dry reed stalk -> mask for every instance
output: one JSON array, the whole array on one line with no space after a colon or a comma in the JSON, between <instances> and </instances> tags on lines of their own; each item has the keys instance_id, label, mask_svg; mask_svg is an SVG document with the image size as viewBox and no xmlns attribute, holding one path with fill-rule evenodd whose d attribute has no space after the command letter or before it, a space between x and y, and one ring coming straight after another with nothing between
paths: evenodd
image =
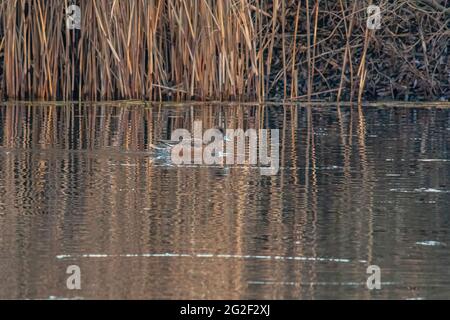
<instances>
[{"instance_id":1,"label":"dry reed stalk","mask_svg":"<svg viewBox=\"0 0 450 320\"><path fill-rule=\"evenodd\" d=\"M306 57L307 63L307 68L308 72L307 77L307 98L309 102L311 100L312 90L312 83L311 74L312 76L311 68L311 64L309 63L311 60L311 39L310 24L311 26L310 17L309 0L306 0L306 25L307 47L307 53Z\"/></svg>"},{"instance_id":2,"label":"dry reed stalk","mask_svg":"<svg viewBox=\"0 0 450 320\"><path fill-rule=\"evenodd\" d=\"M383 28L375 33L368 32L366 26L368 0L350 2L346 1L242 0L136 0L130 1L108 0L2 0L0 4L0 96L19 100L29 98L70 100L77 99L100 100L126 99L165 100L242 100L263 101L278 96L285 99L322 98L352 100L357 93L359 100L384 98L403 99L436 99L450 96L448 43L450 35L447 19L446 0L433 0L434 6L427 1L391 0L382 2ZM74 3L81 6L81 30L67 30L65 8Z\"/></svg>"},{"instance_id":3,"label":"dry reed stalk","mask_svg":"<svg viewBox=\"0 0 450 320\"><path fill-rule=\"evenodd\" d=\"M297 96L298 96L298 72L296 71L296 67L297 45L297 36L299 23L301 4L301 0L299 0L296 11L295 19L294 25L295 23L293 39L292 52L292 57L291 76L292 80L291 85L291 99L292 99Z\"/></svg>"}]
</instances>

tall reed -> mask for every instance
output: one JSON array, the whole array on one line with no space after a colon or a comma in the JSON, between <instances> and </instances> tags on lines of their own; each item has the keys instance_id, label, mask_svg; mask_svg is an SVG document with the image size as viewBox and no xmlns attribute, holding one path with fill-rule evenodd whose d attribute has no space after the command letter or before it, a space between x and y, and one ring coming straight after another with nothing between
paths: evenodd
<instances>
[{"instance_id":1,"label":"tall reed","mask_svg":"<svg viewBox=\"0 0 450 320\"><path fill-rule=\"evenodd\" d=\"M383 29L368 32L366 28L366 8L372 1L278 0L76 0L0 0L0 96L16 99L36 98L72 100L77 99L100 100L125 99L166 100L245 100L262 101L273 98L291 99L344 98L402 98L414 95L430 99L448 95L448 53L449 30L446 21L447 13L425 4L409 0L391 0L382 2L383 16ZM66 29L66 7L77 3L81 8L81 30ZM447 0L435 0L439 4L445 6Z\"/></svg>"}]
</instances>

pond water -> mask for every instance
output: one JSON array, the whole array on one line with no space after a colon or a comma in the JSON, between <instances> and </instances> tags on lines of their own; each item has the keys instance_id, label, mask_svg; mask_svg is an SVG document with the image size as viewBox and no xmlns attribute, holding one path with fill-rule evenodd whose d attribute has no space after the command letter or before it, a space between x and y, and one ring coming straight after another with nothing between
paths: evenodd
<instances>
[{"instance_id":1,"label":"pond water","mask_svg":"<svg viewBox=\"0 0 450 320\"><path fill-rule=\"evenodd\" d=\"M79 299L109 298L154 299L415 299L450 298L450 109L402 107L270 106L209 106L62 105L0 105L0 298ZM156 154L152 147L158 140L169 139L173 128L191 129L194 121L202 121L204 127L280 129L280 169L276 175L265 176L254 166L176 165ZM67 290L67 269L70 265L78 265L81 272L81 290ZM368 290L366 284L369 265L378 265L381 271L381 290Z\"/></svg>"}]
</instances>

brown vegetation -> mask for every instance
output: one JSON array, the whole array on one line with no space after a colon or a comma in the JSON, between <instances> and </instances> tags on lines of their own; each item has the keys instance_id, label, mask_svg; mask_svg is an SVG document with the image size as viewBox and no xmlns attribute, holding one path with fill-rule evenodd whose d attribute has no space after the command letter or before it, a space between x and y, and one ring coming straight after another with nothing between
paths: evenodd
<instances>
[{"instance_id":1,"label":"brown vegetation","mask_svg":"<svg viewBox=\"0 0 450 320\"><path fill-rule=\"evenodd\" d=\"M437 100L450 97L449 71L449 0L386 0L375 3L382 8L382 28L378 30L367 30L367 7L373 1L325 0L93 0L80 2L82 14L81 30L67 30L65 20L65 8L73 2L68 0L0 0L0 96L17 99L31 98L72 100L77 99L100 100L122 99L169 100L242 100L261 101L269 99L353 99L403 99Z\"/></svg>"}]
</instances>

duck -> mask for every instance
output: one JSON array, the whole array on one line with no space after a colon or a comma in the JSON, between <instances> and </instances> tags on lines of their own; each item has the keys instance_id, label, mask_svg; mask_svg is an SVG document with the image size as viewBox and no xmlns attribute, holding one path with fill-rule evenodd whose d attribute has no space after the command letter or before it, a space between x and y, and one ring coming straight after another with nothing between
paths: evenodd
<instances>
[{"instance_id":1,"label":"duck","mask_svg":"<svg viewBox=\"0 0 450 320\"><path fill-rule=\"evenodd\" d=\"M198 151L202 152L205 145L207 145L202 139L192 138L188 140L177 141L171 140L163 140L161 139L157 141L157 144L150 144L149 146L155 153L156 159L169 160L171 156L172 149L177 145L183 144L187 147L190 143L190 146L194 152L198 150ZM225 130L221 127L216 127L222 133L224 142L233 141L225 134ZM218 156L221 157L225 156L226 154L222 152L219 152Z\"/></svg>"},{"instance_id":2,"label":"duck","mask_svg":"<svg viewBox=\"0 0 450 320\"><path fill-rule=\"evenodd\" d=\"M175 145L179 145L180 143L186 145L186 146L190 144L191 147L195 149L198 148L203 148L206 144L202 139L192 138L189 140L176 141L172 140L161 140L163 139L158 140L158 144L157 145L153 144L150 144L150 148L161 151L170 151ZM225 134L225 130L221 127L217 127L216 129L220 131L222 133L223 137L223 141L227 142L232 140Z\"/></svg>"}]
</instances>

